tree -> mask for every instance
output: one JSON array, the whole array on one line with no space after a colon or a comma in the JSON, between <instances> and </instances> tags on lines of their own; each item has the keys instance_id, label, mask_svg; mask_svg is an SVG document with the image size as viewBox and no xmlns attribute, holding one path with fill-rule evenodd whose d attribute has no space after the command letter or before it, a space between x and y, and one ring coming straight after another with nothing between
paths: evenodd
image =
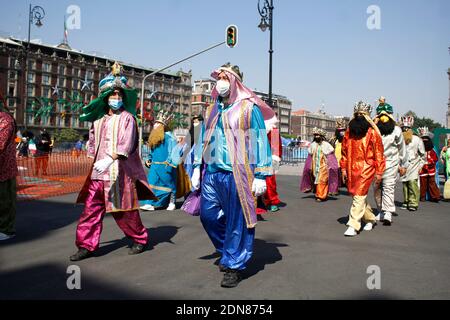
<instances>
[{"instance_id":1,"label":"tree","mask_svg":"<svg viewBox=\"0 0 450 320\"><path fill-rule=\"evenodd\" d=\"M439 128L443 128L441 124L429 118L423 117L422 118L418 117L416 113L410 110L404 115L407 116L413 116L414 118L414 122L413 129L417 130L420 127L428 127L428 128L432 133L435 129Z\"/></svg>"},{"instance_id":2,"label":"tree","mask_svg":"<svg viewBox=\"0 0 450 320\"><path fill-rule=\"evenodd\" d=\"M60 142L74 142L78 141L81 137L80 133L74 129L70 128L65 128L59 130L54 133L54 137L55 141Z\"/></svg>"}]
</instances>

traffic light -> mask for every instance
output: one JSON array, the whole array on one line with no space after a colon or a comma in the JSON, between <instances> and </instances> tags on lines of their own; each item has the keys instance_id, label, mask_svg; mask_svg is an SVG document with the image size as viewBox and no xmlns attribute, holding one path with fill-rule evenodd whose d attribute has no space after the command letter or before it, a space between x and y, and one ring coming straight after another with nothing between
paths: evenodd
<instances>
[{"instance_id":1,"label":"traffic light","mask_svg":"<svg viewBox=\"0 0 450 320\"><path fill-rule=\"evenodd\" d=\"M231 48L232 48L237 45L238 37L237 39L238 30L237 26L233 25L231 25L227 27L226 32L226 45Z\"/></svg>"}]
</instances>

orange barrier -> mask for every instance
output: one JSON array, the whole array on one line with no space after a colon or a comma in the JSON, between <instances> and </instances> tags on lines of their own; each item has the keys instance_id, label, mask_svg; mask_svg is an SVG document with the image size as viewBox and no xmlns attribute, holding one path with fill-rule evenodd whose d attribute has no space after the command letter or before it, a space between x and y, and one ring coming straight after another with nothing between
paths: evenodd
<instances>
[{"instance_id":1,"label":"orange barrier","mask_svg":"<svg viewBox=\"0 0 450 320\"><path fill-rule=\"evenodd\" d=\"M39 199L72 193L79 192L92 165L92 160L86 156L86 151L68 151L64 152L54 152L50 155L38 157L17 157L17 164L19 172L17 178L17 200L30 200Z\"/></svg>"}]
</instances>

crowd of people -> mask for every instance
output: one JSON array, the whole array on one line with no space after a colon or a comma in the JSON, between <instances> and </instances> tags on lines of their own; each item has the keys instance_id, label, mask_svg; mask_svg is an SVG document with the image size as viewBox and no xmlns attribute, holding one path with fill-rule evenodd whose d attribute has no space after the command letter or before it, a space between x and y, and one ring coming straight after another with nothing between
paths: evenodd
<instances>
[{"instance_id":1,"label":"crowd of people","mask_svg":"<svg viewBox=\"0 0 450 320\"><path fill-rule=\"evenodd\" d=\"M277 127L277 117L273 110L243 83L243 75L238 66L227 63L213 71L211 76L218 81L212 93L215 103L209 107L205 114L193 117L189 135L183 139L176 138L169 127L174 113L162 110L157 116L148 140L149 155L140 159L136 114L137 92L129 86L120 64L115 63L110 74L99 82L99 96L82 109L80 120L92 122L86 154L93 159L93 164L76 202L84 205L76 230L76 252L70 256L71 262L89 258L98 249L104 216L111 213L122 232L134 242L128 253L134 255L144 252L149 236L138 211L175 210L177 199L185 199L182 209L191 214L200 216L200 221L219 257L219 271L224 273L221 287L236 287L252 255L256 225L262 213L279 211L281 202L277 190L276 176L282 159L281 137ZM440 158L446 165L446 177L449 177L450 140L439 156L433 146L432 135L427 128L419 128L418 134L413 131L414 117L403 117L398 124L393 117L393 107L380 97L375 118L371 118L372 106L361 101L354 106L352 119L348 124L341 119L337 121L335 136L330 139L322 128L314 128L314 139L308 147L308 153L300 183L300 192L313 192L317 202L324 202L331 196L338 196L343 187L353 196L345 236L356 236L360 230L371 231L378 221L391 226L395 212L395 190L401 180L403 187L403 208L413 212L418 210L420 201L440 201L441 197L437 182L436 165ZM1 111L0 116L0 197L11 201L0 201L0 240L10 239L14 234L16 158L15 123L9 113ZM21 138L18 156L27 156L32 140L40 156L40 162L35 169L46 175L52 138L43 130L37 139ZM372 185L377 209L373 210L369 204L368 197ZM81 139L74 147L78 153L85 147Z\"/></svg>"}]
</instances>

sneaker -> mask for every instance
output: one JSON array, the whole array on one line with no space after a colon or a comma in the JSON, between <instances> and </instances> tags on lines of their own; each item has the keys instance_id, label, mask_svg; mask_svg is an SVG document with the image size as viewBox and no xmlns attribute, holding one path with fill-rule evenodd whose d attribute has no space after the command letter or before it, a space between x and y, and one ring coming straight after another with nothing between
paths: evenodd
<instances>
[{"instance_id":1,"label":"sneaker","mask_svg":"<svg viewBox=\"0 0 450 320\"><path fill-rule=\"evenodd\" d=\"M357 235L357 233L355 229L352 227L350 225L344 234L345 236L352 237Z\"/></svg>"},{"instance_id":2,"label":"sneaker","mask_svg":"<svg viewBox=\"0 0 450 320\"><path fill-rule=\"evenodd\" d=\"M418 207L409 207L408 210L412 212L414 212L418 210Z\"/></svg>"},{"instance_id":3,"label":"sneaker","mask_svg":"<svg viewBox=\"0 0 450 320\"><path fill-rule=\"evenodd\" d=\"M238 284L242 279L242 278L239 271L235 269L227 269L225 272L224 277L221 283L221 286L227 288L232 288L237 286Z\"/></svg>"},{"instance_id":4,"label":"sneaker","mask_svg":"<svg viewBox=\"0 0 450 320\"><path fill-rule=\"evenodd\" d=\"M15 237L15 234L12 234L10 235L0 232L0 241L7 240L12 238Z\"/></svg>"},{"instance_id":5,"label":"sneaker","mask_svg":"<svg viewBox=\"0 0 450 320\"><path fill-rule=\"evenodd\" d=\"M384 216L383 225L388 226L390 226L392 223L392 214L389 212L385 212Z\"/></svg>"},{"instance_id":6,"label":"sneaker","mask_svg":"<svg viewBox=\"0 0 450 320\"><path fill-rule=\"evenodd\" d=\"M132 247L130 249L128 253L129 255L133 255L142 253L145 249L145 245L136 243L134 243Z\"/></svg>"},{"instance_id":7,"label":"sneaker","mask_svg":"<svg viewBox=\"0 0 450 320\"><path fill-rule=\"evenodd\" d=\"M407 203L403 203L401 207L400 208L400 209L405 210L409 209L408 208L408 204Z\"/></svg>"},{"instance_id":8,"label":"sneaker","mask_svg":"<svg viewBox=\"0 0 450 320\"><path fill-rule=\"evenodd\" d=\"M154 206L147 204L140 207L141 210L149 211L153 211L155 210Z\"/></svg>"},{"instance_id":9,"label":"sneaker","mask_svg":"<svg viewBox=\"0 0 450 320\"><path fill-rule=\"evenodd\" d=\"M70 256L70 261L79 261L87 258L91 256L92 252L91 252L84 248L79 248L78 253L77 251L74 255Z\"/></svg>"},{"instance_id":10,"label":"sneaker","mask_svg":"<svg viewBox=\"0 0 450 320\"><path fill-rule=\"evenodd\" d=\"M269 210L272 212L275 212L280 210L278 206L276 205L271 205Z\"/></svg>"},{"instance_id":11,"label":"sneaker","mask_svg":"<svg viewBox=\"0 0 450 320\"><path fill-rule=\"evenodd\" d=\"M174 203L170 203L166 210L171 211L175 210L176 207Z\"/></svg>"},{"instance_id":12,"label":"sneaker","mask_svg":"<svg viewBox=\"0 0 450 320\"><path fill-rule=\"evenodd\" d=\"M363 229L363 230L367 231L371 231L373 229L374 225L373 223L369 222L367 223L366 223Z\"/></svg>"}]
</instances>

